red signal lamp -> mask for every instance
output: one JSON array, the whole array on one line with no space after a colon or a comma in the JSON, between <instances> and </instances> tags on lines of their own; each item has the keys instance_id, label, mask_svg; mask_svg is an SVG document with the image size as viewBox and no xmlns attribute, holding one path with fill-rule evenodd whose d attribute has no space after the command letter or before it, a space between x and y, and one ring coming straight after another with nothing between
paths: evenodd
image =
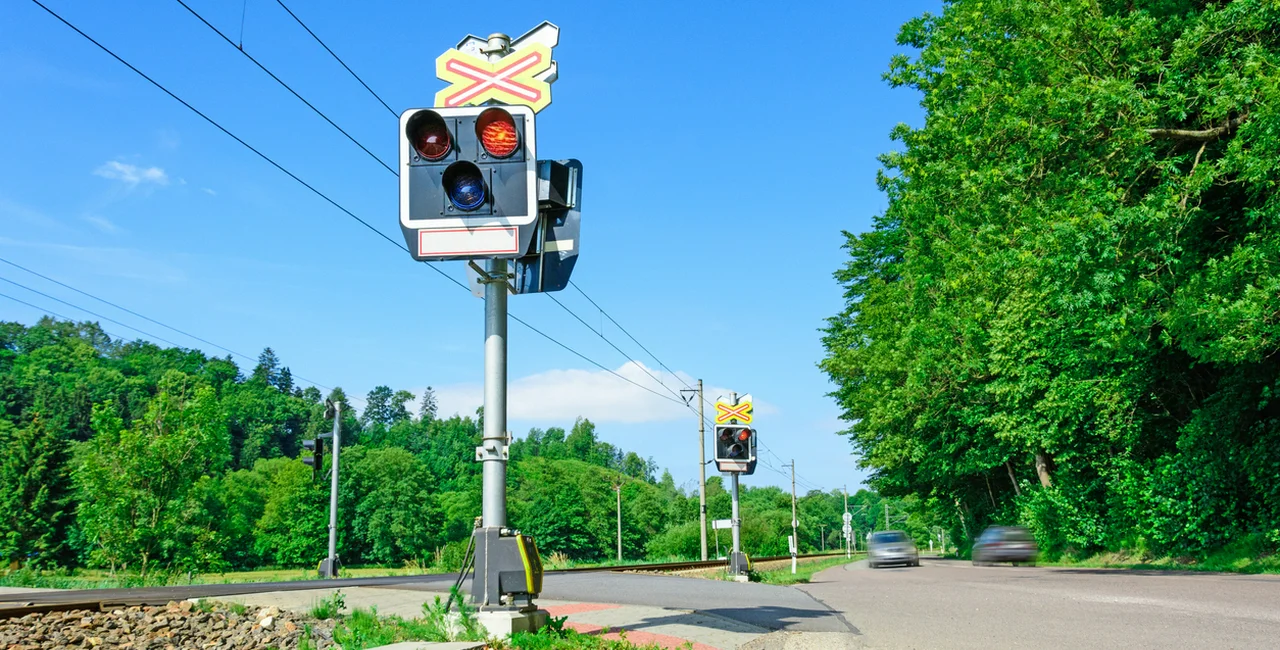
<instances>
[{"instance_id":1,"label":"red signal lamp","mask_svg":"<svg viewBox=\"0 0 1280 650\"><path fill-rule=\"evenodd\" d=\"M446 124L441 116L431 111L422 111L412 117L406 128L409 141L419 155L429 161L435 162L445 158L452 149L452 137Z\"/></svg>"},{"instance_id":2,"label":"red signal lamp","mask_svg":"<svg viewBox=\"0 0 1280 650\"><path fill-rule=\"evenodd\" d=\"M482 112L477 118L475 127L477 136L480 140L482 146L489 155L498 158L508 158L520 148L519 133L513 117L507 111L495 107Z\"/></svg>"}]
</instances>

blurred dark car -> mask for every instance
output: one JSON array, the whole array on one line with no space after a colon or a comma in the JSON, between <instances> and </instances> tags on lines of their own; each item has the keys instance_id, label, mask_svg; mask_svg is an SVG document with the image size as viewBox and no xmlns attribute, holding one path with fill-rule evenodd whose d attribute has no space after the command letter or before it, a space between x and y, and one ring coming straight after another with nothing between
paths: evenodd
<instances>
[{"instance_id":1,"label":"blurred dark car","mask_svg":"<svg viewBox=\"0 0 1280 650\"><path fill-rule=\"evenodd\" d=\"M919 566L919 557L917 549L912 538L902 531L883 531L871 534L868 546L869 552L869 566L874 569L889 565Z\"/></svg>"},{"instance_id":2,"label":"blurred dark car","mask_svg":"<svg viewBox=\"0 0 1280 650\"><path fill-rule=\"evenodd\" d=\"M1038 548L1031 534L1026 528L1018 527L993 526L986 529L975 542L972 551L972 560L974 565L984 565L998 562L1023 563L1034 565L1038 554Z\"/></svg>"}]
</instances>

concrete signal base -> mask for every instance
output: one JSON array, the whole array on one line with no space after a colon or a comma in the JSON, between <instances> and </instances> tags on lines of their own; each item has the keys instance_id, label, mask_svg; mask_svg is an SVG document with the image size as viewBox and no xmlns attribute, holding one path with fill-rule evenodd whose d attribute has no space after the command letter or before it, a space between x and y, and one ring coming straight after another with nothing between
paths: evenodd
<instances>
[{"instance_id":1,"label":"concrete signal base","mask_svg":"<svg viewBox=\"0 0 1280 650\"><path fill-rule=\"evenodd\" d=\"M513 610L498 609L477 611L473 615L476 620L487 632L490 636L503 639L516 632L535 632L546 625L549 619L549 612L539 609L534 611L524 612ZM459 614L450 612L447 619L451 628L460 629Z\"/></svg>"}]
</instances>

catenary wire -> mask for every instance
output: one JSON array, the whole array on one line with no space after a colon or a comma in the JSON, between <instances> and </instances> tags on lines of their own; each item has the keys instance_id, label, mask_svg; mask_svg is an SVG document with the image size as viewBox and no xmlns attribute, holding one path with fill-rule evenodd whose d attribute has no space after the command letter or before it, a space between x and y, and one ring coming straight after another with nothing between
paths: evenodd
<instances>
[{"instance_id":1,"label":"catenary wire","mask_svg":"<svg viewBox=\"0 0 1280 650\"><path fill-rule=\"evenodd\" d=\"M570 280L569 284L585 298L602 314L638 346L659 364L664 369L674 377L680 380L686 389L692 389L691 385L685 381L645 346L639 341L624 327L606 311L601 307L582 289L574 282Z\"/></svg>"},{"instance_id":2,"label":"catenary wire","mask_svg":"<svg viewBox=\"0 0 1280 650\"><path fill-rule=\"evenodd\" d=\"M349 73L394 116L398 117L397 113L332 50L293 12L280 0L276 0L279 5L318 43Z\"/></svg>"},{"instance_id":3,"label":"catenary wire","mask_svg":"<svg viewBox=\"0 0 1280 650\"><path fill-rule=\"evenodd\" d=\"M17 282L0 276L0 280L59 303L79 310L110 322L140 333L146 336L169 344L175 347L183 347L180 344L116 320L93 311L73 304Z\"/></svg>"},{"instance_id":4,"label":"catenary wire","mask_svg":"<svg viewBox=\"0 0 1280 650\"><path fill-rule=\"evenodd\" d=\"M331 125L381 164L394 175L398 176L398 173L357 141L345 131L284 82L264 65L241 48L237 47L240 52L278 83L324 119ZM284 9L336 59L368 90L395 116L395 112L375 93L335 54L291 11L281 2L277 0ZM574 286L585 297L603 314L623 331L662 366L671 372L656 356L641 344L614 319L602 309L580 287ZM221 37L231 46L236 47L235 43L197 12L189 6L182 0L175 0L182 6L198 19ZM545 294L551 299L589 329L592 329L584 320L553 296ZM679 399L679 395L669 387L662 381L656 377L641 365L641 370L652 379ZM600 332L596 332L602 339L621 354L629 360L631 360L631 356L624 352ZM622 378L622 376L608 368L595 364L618 377ZM671 374L678 379L680 378L673 372ZM687 388L689 384L681 380ZM635 382L629 382L639 386L641 385ZM558 344L559 342L546 337ZM567 346L560 345L568 350ZM657 394L655 391L648 391Z\"/></svg>"},{"instance_id":5,"label":"catenary wire","mask_svg":"<svg viewBox=\"0 0 1280 650\"><path fill-rule=\"evenodd\" d=\"M0 262L4 263L75 292L110 306L168 329L226 352L243 358L253 360L249 356L181 330L99 297L57 280L4 258L0 258Z\"/></svg>"},{"instance_id":6,"label":"catenary wire","mask_svg":"<svg viewBox=\"0 0 1280 650\"><path fill-rule=\"evenodd\" d=\"M632 361L630 356L601 333L597 332L578 315L551 294L547 292L548 297L587 328L595 333L617 352ZM655 376L646 369L643 364L638 363L637 366L648 376L668 391L683 404L685 402L680 397L678 392L667 386L662 380Z\"/></svg>"},{"instance_id":7,"label":"catenary wire","mask_svg":"<svg viewBox=\"0 0 1280 650\"><path fill-rule=\"evenodd\" d=\"M182 330L90 293L3 258L0 261L38 277L102 303L180 334L251 362L257 362L255 358ZM304 383L329 391L333 388L312 380L304 376L295 374L294 378ZM77 305L60 301L76 309L89 313L93 313ZM363 398L355 397L348 398L363 402ZM35 291L23 285L18 285L25 289ZM59 299L50 297L53 301ZM16 284L8 280L4 281ZM178 344L166 341L174 345ZM126 327L135 328L121 324Z\"/></svg>"},{"instance_id":8,"label":"catenary wire","mask_svg":"<svg viewBox=\"0 0 1280 650\"><path fill-rule=\"evenodd\" d=\"M240 138L122 58L113 51L97 41L60 15L37 0L32 2L143 78L224 133L341 211L404 252L409 252L404 244L392 239L272 159ZM512 314L509 317L564 349L587 361L624 381L664 399L675 401L681 401L666 396L621 375L582 354ZM464 290L471 291L467 286L435 266L428 264L426 266Z\"/></svg>"},{"instance_id":9,"label":"catenary wire","mask_svg":"<svg viewBox=\"0 0 1280 650\"><path fill-rule=\"evenodd\" d=\"M0 292L0 297L28 306L40 312L54 316L66 322L74 324L76 320L49 309L34 304ZM102 328L102 332L121 341L128 340L124 337Z\"/></svg>"},{"instance_id":10,"label":"catenary wire","mask_svg":"<svg viewBox=\"0 0 1280 650\"><path fill-rule=\"evenodd\" d=\"M369 92L394 116L397 116L394 110L370 87L297 16L281 0L277 0L278 4L314 39L332 56ZM689 384L682 379L646 347L642 344L614 318L604 310L588 294L574 283L574 288L581 294L598 310L661 366L686 387L690 388ZM308 102L281 81L264 66L245 52L244 54L265 72L309 106ZM181 0L176 0L185 8L234 46L233 42ZM571 315L585 326L595 332L583 319L561 302L549 294L545 294ZM600 332L595 333L607 343L626 358L632 360L631 356L623 351ZM666 384L641 366L646 375L662 386L678 398L678 394L670 389ZM325 117L327 121L345 135L347 133ZM396 173L388 168L394 174Z\"/></svg>"},{"instance_id":11,"label":"catenary wire","mask_svg":"<svg viewBox=\"0 0 1280 650\"><path fill-rule=\"evenodd\" d=\"M324 113L318 109L251 55L240 47L232 40L182 0L174 0L222 38L228 44L242 54L269 76L337 130L348 139L372 158L394 175L398 175L395 169L388 165L380 158L339 126Z\"/></svg>"}]
</instances>

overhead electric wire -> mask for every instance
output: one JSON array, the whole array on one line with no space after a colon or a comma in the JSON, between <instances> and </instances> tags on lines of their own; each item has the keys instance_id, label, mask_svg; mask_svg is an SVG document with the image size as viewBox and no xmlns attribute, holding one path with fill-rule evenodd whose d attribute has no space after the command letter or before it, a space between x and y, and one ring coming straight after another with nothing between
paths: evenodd
<instances>
[{"instance_id":1,"label":"overhead electric wire","mask_svg":"<svg viewBox=\"0 0 1280 650\"><path fill-rule=\"evenodd\" d=\"M0 276L0 281L6 282L13 285L65 305L92 315L98 318L103 319L142 334L146 336L169 344L175 347L183 347L180 344L158 336L82 307L73 304L22 284Z\"/></svg>"},{"instance_id":2,"label":"overhead electric wire","mask_svg":"<svg viewBox=\"0 0 1280 650\"><path fill-rule=\"evenodd\" d=\"M257 362L255 358L192 334L80 289L3 258L0 261L40 278L58 285L87 297L203 343L252 362ZM153 336L144 332L97 314L81 307L46 295L47 297L72 307L148 335ZM330 392L333 388L299 375L294 374L294 378L305 383ZM33 292L40 293L30 288L5 279L0 279ZM164 339L159 339L166 342L179 347L184 347ZM363 402L363 398L353 397L352 399ZM72 320L64 316L59 316L65 320Z\"/></svg>"},{"instance_id":3,"label":"overhead electric wire","mask_svg":"<svg viewBox=\"0 0 1280 650\"><path fill-rule=\"evenodd\" d=\"M182 0L175 0L183 7L218 35L232 47L242 54L314 112L322 118L372 158L394 175L399 175L395 170L339 126L323 112L318 109L251 55L240 47L232 40Z\"/></svg>"},{"instance_id":4,"label":"overhead electric wire","mask_svg":"<svg viewBox=\"0 0 1280 650\"><path fill-rule=\"evenodd\" d=\"M236 356L252 360L252 357L209 341L146 316L119 305L96 296L3 258L0 261L14 267L92 299L153 323Z\"/></svg>"},{"instance_id":5,"label":"overhead electric wire","mask_svg":"<svg viewBox=\"0 0 1280 650\"><path fill-rule=\"evenodd\" d=\"M659 364L664 369L674 377L680 380L683 385L688 389L693 389L690 385L682 379L645 346L641 343L613 317L601 307L574 282L570 279L569 283L603 315L622 331L630 339Z\"/></svg>"},{"instance_id":6,"label":"overhead electric wire","mask_svg":"<svg viewBox=\"0 0 1280 650\"><path fill-rule=\"evenodd\" d=\"M629 360L634 361L630 356L611 341L600 332L597 332L577 314L571 310L551 294L547 292L548 297L587 328L595 333L616 351L625 357ZM671 393L679 402L684 403L678 392L670 388L660 379L656 377L646 369L642 363L636 364L645 374Z\"/></svg>"},{"instance_id":7,"label":"overhead electric wire","mask_svg":"<svg viewBox=\"0 0 1280 650\"><path fill-rule=\"evenodd\" d=\"M233 41L182 0L175 0L183 7L221 37L230 45L234 47L278 83L324 119L331 125L381 164L394 175L398 177L398 173L366 148L294 90L255 58L236 45ZM384 105L392 115L396 116L395 112L362 80L308 27L290 10L281 1L277 0L280 5L287 12L350 73L372 94ZM604 310L579 287L575 285L575 289L585 297L604 315L664 368L688 388L689 384L685 382L643 345ZM679 402L679 394L647 370L641 363L640 367L643 372L669 392L673 394ZM583 319L553 296L545 294L585 326L594 331ZM629 360L633 360L630 355L624 352L601 332L596 332L603 340ZM621 375L591 360L592 363L621 378ZM545 337L559 344L559 342L538 331ZM629 382L639 386L637 382ZM527 327L533 328L524 322ZM574 354L578 353L570 349ZM649 391L659 395L654 391Z\"/></svg>"},{"instance_id":8,"label":"overhead electric wire","mask_svg":"<svg viewBox=\"0 0 1280 650\"><path fill-rule=\"evenodd\" d=\"M278 4L342 66L395 117L399 117L394 110L335 53L295 14L281 0L277 0ZM669 373L683 384L686 388L690 388L689 384L682 379L601 307L575 283L574 288L588 300L598 310ZM241 50L243 54L256 64L274 79L323 117L332 125L345 135L344 131L315 108L254 58ZM221 32L181 0L175 0L217 33L232 46L236 45ZM573 311L553 296L546 294L562 308L589 329L595 330ZM641 365L643 372L678 398L679 395ZM608 344L629 360L633 360L630 355L624 352L600 332L596 332ZM395 171L388 168L393 174L398 175Z\"/></svg>"},{"instance_id":9,"label":"overhead electric wire","mask_svg":"<svg viewBox=\"0 0 1280 650\"><path fill-rule=\"evenodd\" d=\"M0 297L25 305L43 313L49 314L70 323L75 323L76 320L49 309L31 303L14 297L4 293L0 292ZM125 337L115 334L102 328L103 333L122 341L126 340Z\"/></svg>"},{"instance_id":10,"label":"overhead electric wire","mask_svg":"<svg viewBox=\"0 0 1280 650\"><path fill-rule=\"evenodd\" d=\"M398 117L397 113L367 84L331 49L293 12L280 0L276 0L279 5L318 43L372 95L394 116Z\"/></svg>"},{"instance_id":11,"label":"overhead electric wire","mask_svg":"<svg viewBox=\"0 0 1280 650\"><path fill-rule=\"evenodd\" d=\"M31 1L38 6L169 96L254 153L264 160L338 209L404 252L409 252L407 247L402 243L392 239L266 155L178 96L131 64L38 0ZM538 329L513 314L509 314L509 317L564 349L624 381L665 399L677 401L625 377L602 365ZM464 290L471 291L467 286L433 265L427 263L426 266Z\"/></svg>"}]
</instances>

